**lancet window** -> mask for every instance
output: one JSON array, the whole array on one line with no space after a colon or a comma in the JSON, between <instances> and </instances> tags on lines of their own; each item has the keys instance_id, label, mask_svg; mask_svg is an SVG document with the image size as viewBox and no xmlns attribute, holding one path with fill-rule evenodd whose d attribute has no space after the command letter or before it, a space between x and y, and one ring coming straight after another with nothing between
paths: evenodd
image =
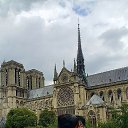
<instances>
[{"instance_id":1,"label":"lancet window","mask_svg":"<svg viewBox=\"0 0 128 128\"><path fill-rule=\"evenodd\" d=\"M117 98L120 99L121 97L121 93L122 93L120 88L118 88L117 91Z\"/></svg>"}]
</instances>

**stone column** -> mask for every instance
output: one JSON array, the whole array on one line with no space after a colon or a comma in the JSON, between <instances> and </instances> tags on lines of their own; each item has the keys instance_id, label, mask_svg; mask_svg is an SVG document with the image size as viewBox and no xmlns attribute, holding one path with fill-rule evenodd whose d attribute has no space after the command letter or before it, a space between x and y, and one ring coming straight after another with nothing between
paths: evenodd
<instances>
[{"instance_id":1,"label":"stone column","mask_svg":"<svg viewBox=\"0 0 128 128\"><path fill-rule=\"evenodd\" d=\"M74 103L76 108L75 109L75 114L78 115L79 102L79 87L77 83L75 83L74 86L75 90L74 88Z\"/></svg>"},{"instance_id":2,"label":"stone column","mask_svg":"<svg viewBox=\"0 0 128 128\"><path fill-rule=\"evenodd\" d=\"M83 86L80 86L80 91L81 103L82 106L85 105L85 90Z\"/></svg>"},{"instance_id":3,"label":"stone column","mask_svg":"<svg viewBox=\"0 0 128 128\"><path fill-rule=\"evenodd\" d=\"M21 71L20 76L20 86L23 87L24 85L24 73L25 72Z\"/></svg>"}]
</instances>

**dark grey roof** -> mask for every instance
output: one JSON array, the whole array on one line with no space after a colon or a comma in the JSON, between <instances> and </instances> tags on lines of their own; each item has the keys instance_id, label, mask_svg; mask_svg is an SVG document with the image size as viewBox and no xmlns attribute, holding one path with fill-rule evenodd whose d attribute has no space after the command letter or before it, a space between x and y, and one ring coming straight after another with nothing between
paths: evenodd
<instances>
[{"instance_id":1,"label":"dark grey roof","mask_svg":"<svg viewBox=\"0 0 128 128\"><path fill-rule=\"evenodd\" d=\"M89 86L93 87L91 86L103 85L116 82L128 80L128 67L123 67L125 68L121 68L117 69L104 72L88 76L87 79L88 83L88 87ZM29 93L29 99L37 98L39 97L51 95L53 94L53 89L54 85L48 85L50 86L45 86L42 88L31 90Z\"/></svg>"},{"instance_id":2,"label":"dark grey roof","mask_svg":"<svg viewBox=\"0 0 128 128\"><path fill-rule=\"evenodd\" d=\"M45 86L42 88L31 90L29 93L29 99L38 98L39 97L51 95L53 94L53 89L54 85L48 85L50 86Z\"/></svg>"},{"instance_id":3,"label":"dark grey roof","mask_svg":"<svg viewBox=\"0 0 128 128\"><path fill-rule=\"evenodd\" d=\"M128 80L128 67L123 67L125 68L121 68L113 70L108 71L101 73L96 74L88 76L87 78L88 84L88 86L95 86L105 84L116 82L127 80Z\"/></svg>"},{"instance_id":4,"label":"dark grey roof","mask_svg":"<svg viewBox=\"0 0 128 128\"><path fill-rule=\"evenodd\" d=\"M104 101L97 95L95 93L87 103L86 105L88 106L89 105L99 105L104 103Z\"/></svg>"},{"instance_id":5,"label":"dark grey roof","mask_svg":"<svg viewBox=\"0 0 128 128\"><path fill-rule=\"evenodd\" d=\"M5 128L6 118L7 117L0 117L0 128Z\"/></svg>"}]
</instances>

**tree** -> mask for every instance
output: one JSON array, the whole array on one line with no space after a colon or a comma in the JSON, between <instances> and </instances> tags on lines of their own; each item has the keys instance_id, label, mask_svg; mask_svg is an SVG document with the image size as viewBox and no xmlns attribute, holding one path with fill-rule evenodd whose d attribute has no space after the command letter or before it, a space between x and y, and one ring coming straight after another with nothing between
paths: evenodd
<instances>
[{"instance_id":1,"label":"tree","mask_svg":"<svg viewBox=\"0 0 128 128\"><path fill-rule=\"evenodd\" d=\"M117 128L117 127L116 123L115 125L113 121L108 121L104 123L99 123L98 126L98 128Z\"/></svg>"},{"instance_id":2,"label":"tree","mask_svg":"<svg viewBox=\"0 0 128 128\"><path fill-rule=\"evenodd\" d=\"M56 116L55 112L51 111L49 111L46 109L42 111L39 118L39 125L42 125L44 127L49 127L50 128L52 125L52 127L57 124L56 121Z\"/></svg>"},{"instance_id":3,"label":"tree","mask_svg":"<svg viewBox=\"0 0 128 128\"><path fill-rule=\"evenodd\" d=\"M37 124L37 118L34 112L31 111L27 109L23 108L17 108L10 110L7 116L6 127L7 128L23 128L29 126L36 126Z\"/></svg>"},{"instance_id":4,"label":"tree","mask_svg":"<svg viewBox=\"0 0 128 128\"><path fill-rule=\"evenodd\" d=\"M114 109L114 107L111 111L112 115L112 119L107 121L108 122L102 123L101 122L98 126L98 128L128 128L128 104L122 104L122 106L117 109Z\"/></svg>"},{"instance_id":5,"label":"tree","mask_svg":"<svg viewBox=\"0 0 128 128\"><path fill-rule=\"evenodd\" d=\"M122 104L121 108L120 106L119 109L120 111L117 112L117 117L115 118L117 125L118 123L119 128L128 128L128 104Z\"/></svg>"}]
</instances>

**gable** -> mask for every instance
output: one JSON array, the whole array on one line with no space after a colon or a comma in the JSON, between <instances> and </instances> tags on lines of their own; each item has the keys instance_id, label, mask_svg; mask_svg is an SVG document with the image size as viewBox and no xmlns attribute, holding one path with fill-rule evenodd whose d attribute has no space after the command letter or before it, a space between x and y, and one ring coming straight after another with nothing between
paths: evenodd
<instances>
[{"instance_id":1,"label":"gable","mask_svg":"<svg viewBox=\"0 0 128 128\"><path fill-rule=\"evenodd\" d=\"M71 72L64 67L63 67L58 77L59 84L60 83L70 82L69 81L72 75L72 72Z\"/></svg>"},{"instance_id":2,"label":"gable","mask_svg":"<svg viewBox=\"0 0 128 128\"><path fill-rule=\"evenodd\" d=\"M86 105L88 106L89 105L100 105L104 103L104 101L97 95L95 93L87 103Z\"/></svg>"}]
</instances>

